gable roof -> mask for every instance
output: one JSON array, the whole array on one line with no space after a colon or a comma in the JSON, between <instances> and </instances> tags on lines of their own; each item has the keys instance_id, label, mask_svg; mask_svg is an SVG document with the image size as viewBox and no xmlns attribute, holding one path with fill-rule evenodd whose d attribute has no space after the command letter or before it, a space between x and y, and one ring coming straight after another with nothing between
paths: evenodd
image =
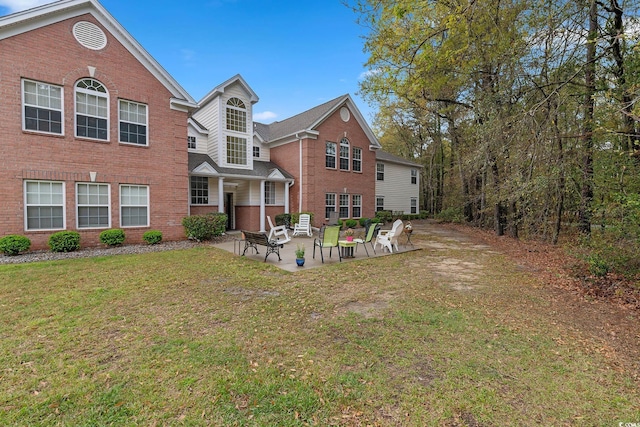
<instances>
[{"instance_id":1,"label":"gable roof","mask_svg":"<svg viewBox=\"0 0 640 427\"><path fill-rule=\"evenodd\" d=\"M266 143L289 142L296 140L301 135L312 136L317 134L316 128L330 116L337 111L343 106L347 106L369 139L371 148L376 149L381 148L380 144L357 107L349 94L345 94L282 121L277 121L269 125L259 123L255 123L254 129Z\"/></svg>"},{"instance_id":2,"label":"gable roof","mask_svg":"<svg viewBox=\"0 0 640 427\"><path fill-rule=\"evenodd\" d=\"M253 169L242 169L230 168L218 166L216 162L207 154L195 153L188 153L188 167L190 173L199 171L208 170L208 175L218 175L222 176L249 179L261 179L282 180L290 181L293 180L293 176L280 166L270 161L253 161ZM202 168L205 164L210 167Z\"/></svg>"},{"instance_id":3,"label":"gable roof","mask_svg":"<svg viewBox=\"0 0 640 427\"><path fill-rule=\"evenodd\" d=\"M408 166L417 167L423 168L424 166L420 164L404 158L392 154L381 150L376 150L376 160L393 163L400 164Z\"/></svg>"},{"instance_id":4,"label":"gable roof","mask_svg":"<svg viewBox=\"0 0 640 427\"><path fill-rule=\"evenodd\" d=\"M202 107L208 103L215 98L223 94L228 87L236 83L240 84L249 95L250 97L250 101L253 105L259 101L259 97L257 95L240 74L236 74L236 75L227 80L219 85L215 87L208 93L198 102L198 108Z\"/></svg>"},{"instance_id":5,"label":"gable roof","mask_svg":"<svg viewBox=\"0 0 640 427\"><path fill-rule=\"evenodd\" d=\"M186 111L196 107L195 101L187 92L118 22L97 0L60 0L55 2L5 16L0 18L0 40L8 38L68 19L86 14L90 14L141 63L150 73L162 83L173 96L171 103L172 108Z\"/></svg>"}]
</instances>

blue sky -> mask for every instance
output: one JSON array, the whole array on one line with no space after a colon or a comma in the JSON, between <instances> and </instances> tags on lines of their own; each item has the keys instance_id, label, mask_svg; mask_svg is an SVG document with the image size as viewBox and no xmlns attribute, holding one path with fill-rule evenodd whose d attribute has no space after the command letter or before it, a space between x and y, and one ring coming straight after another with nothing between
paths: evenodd
<instances>
[{"instance_id":1,"label":"blue sky","mask_svg":"<svg viewBox=\"0 0 640 427\"><path fill-rule=\"evenodd\" d=\"M287 118L346 93L350 94L367 121L371 124L373 111L357 94L359 81L366 71L364 64L367 58L363 50L365 29L355 22L357 16L339 0L205 0L199 1L99 0L111 14L191 95L197 101L219 84L239 72L261 99L254 107L256 120L266 123ZM51 2L38 0L0 0L0 16Z\"/></svg>"}]
</instances>

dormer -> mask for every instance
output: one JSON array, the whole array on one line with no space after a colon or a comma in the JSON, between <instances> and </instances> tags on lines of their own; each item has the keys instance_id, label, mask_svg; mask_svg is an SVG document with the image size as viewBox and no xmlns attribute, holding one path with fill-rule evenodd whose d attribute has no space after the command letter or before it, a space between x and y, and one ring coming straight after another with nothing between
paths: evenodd
<instances>
[{"instance_id":1,"label":"dormer","mask_svg":"<svg viewBox=\"0 0 640 427\"><path fill-rule=\"evenodd\" d=\"M193 118L209 131L206 152L219 166L237 169L253 170L253 142L254 132L252 107L258 100L257 96L240 75L237 75L210 91L199 103L199 109L193 114Z\"/></svg>"}]
</instances>

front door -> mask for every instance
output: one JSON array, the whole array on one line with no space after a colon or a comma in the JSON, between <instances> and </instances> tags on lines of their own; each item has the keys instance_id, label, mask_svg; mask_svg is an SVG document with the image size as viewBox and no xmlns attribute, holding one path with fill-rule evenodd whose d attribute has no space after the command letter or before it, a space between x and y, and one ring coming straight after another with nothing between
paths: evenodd
<instances>
[{"instance_id":1,"label":"front door","mask_svg":"<svg viewBox=\"0 0 640 427\"><path fill-rule=\"evenodd\" d=\"M233 230L235 221L234 214L235 209L233 203L233 193L225 193L225 213L228 219L227 218L226 230Z\"/></svg>"}]
</instances>

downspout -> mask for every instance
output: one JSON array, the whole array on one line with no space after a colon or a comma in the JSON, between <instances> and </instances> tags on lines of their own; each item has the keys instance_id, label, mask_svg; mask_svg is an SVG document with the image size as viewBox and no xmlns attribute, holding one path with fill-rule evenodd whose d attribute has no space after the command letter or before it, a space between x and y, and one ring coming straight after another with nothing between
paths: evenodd
<instances>
[{"instance_id":1,"label":"downspout","mask_svg":"<svg viewBox=\"0 0 640 427\"><path fill-rule=\"evenodd\" d=\"M302 212L302 208L303 200L302 198L303 194L303 180L302 176L303 170L302 161L303 157L302 150L302 139L296 132L296 138L298 138L299 142L299 203L298 212Z\"/></svg>"}]
</instances>

